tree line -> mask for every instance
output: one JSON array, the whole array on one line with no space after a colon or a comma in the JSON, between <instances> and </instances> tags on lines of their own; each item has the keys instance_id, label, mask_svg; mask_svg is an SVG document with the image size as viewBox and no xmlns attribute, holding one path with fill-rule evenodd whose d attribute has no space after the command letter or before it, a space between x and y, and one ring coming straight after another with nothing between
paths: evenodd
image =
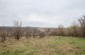
<instances>
[{"instance_id":1,"label":"tree line","mask_svg":"<svg viewBox=\"0 0 85 55\"><path fill-rule=\"evenodd\" d=\"M66 27L63 27L63 25L59 25L58 28L57 28L52 32L51 33L52 35L59 36L71 36L75 37L73 36L78 37L85 37L85 16L81 17L79 20L78 18L78 23L74 22L73 23L73 24L68 27L64 28Z\"/></svg>"},{"instance_id":2,"label":"tree line","mask_svg":"<svg viewBox=\"0 0 85 55\"><path fill-rule=\"evenodd\" d=\"M44 31L38 30L38 27L37 29L33 29L28 27L23 28L22 26L22 22L16 21L13 23L15 25L12 27L7 29L7 28L3 26L3 27L0 28L0 34L1 40L3 43L6 39L6 37L13 37L17 40L18 40L22 37L25 36L27 39L31 37L36 38L38 36L40 38L42 38L46 36L67 36L80 37L85 37L85 16L84 16L79 19L78 20L79 23L77 25L75 21L71 26L67 27L62 26L64 25L59 25L58 28L53 29L49 28L45 28L47 29Z\"/></svg>"}]
</instances>

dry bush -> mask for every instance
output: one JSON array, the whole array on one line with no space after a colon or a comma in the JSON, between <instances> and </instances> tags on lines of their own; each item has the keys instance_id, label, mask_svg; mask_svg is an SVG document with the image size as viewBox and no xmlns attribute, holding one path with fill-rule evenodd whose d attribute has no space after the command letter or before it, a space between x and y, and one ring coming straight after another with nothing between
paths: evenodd
<instances>
[{"instance_id":1,"label":"dry bush","mask_svg":"<svg viewBox=\"0 0 85 55\"><path fill-rule=\"evenodd\" d=\"M27 38L31 37L31 29L27 28L26 31L26 38L29 39Z\"/></svg>"},{"instance_id":2,"label":"dry bush","mask_svg":"<svg viewBox=\"0 0 85 55\"><path fill-rule=\"evenodd\" d=\"M40 31L39 34L40 38L41 38L45 37L45 33Z\"/></svg>"}]
</instances>

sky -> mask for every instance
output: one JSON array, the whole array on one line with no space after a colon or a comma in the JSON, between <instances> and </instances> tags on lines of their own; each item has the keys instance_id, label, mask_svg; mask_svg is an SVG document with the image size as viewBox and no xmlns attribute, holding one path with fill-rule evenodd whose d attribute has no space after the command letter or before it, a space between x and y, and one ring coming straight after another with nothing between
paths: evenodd
<instances>
[{"instance_id":1,"label":"sky","mask_svg":"<svg viewBox=\"0 0 85 55\"><path fill-rule=\"evenodd\" d=\"M0 25L1 27L4 23L5 26L13 26L13 22L16 21L22 21L22 26L26 26L37 27L57 27L58 25L62 25L66 27L69 26L75 21L81 17L85 15L85 0L0 0Z\"/></svg>"}]
</instances>

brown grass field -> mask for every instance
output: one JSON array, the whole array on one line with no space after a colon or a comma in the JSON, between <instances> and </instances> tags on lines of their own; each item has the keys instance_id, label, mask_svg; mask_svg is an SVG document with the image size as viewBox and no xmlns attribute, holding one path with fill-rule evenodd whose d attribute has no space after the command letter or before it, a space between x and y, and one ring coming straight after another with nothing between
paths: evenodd
<instances>
[{"instance_id":1,"label":"brown grass field","mask_svg":"<svg viewBox=\"0 0 85 55\"><path fill-rule=\"evenodd\" d=\"M53 36L49 37L45 37L40 39L38 38L27 38L29 39L24 38L24 37L19 40L15 40L14 38L8 38L4 43L0 42L0 55L85 55L85 38L72 37L68 37L64 36L65 37L61 36Z\"/></svg>"}]
</instances>

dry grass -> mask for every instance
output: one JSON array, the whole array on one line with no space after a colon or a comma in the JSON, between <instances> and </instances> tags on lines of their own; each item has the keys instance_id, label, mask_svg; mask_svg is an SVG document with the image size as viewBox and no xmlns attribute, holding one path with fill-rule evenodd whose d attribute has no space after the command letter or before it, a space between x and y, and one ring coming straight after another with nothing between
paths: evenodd
<instances>
[{"instance_id":1,"label":"dry grass","mask_svg":"<svg viewBox=\"0 0 85 55\"><path fill-rule=\"evenodd\" d=\"M4 43L0 43L0 55L85 55L85 45L84 41L85 43L85 38L70 37L62 37L54 36L52 37L45 37L40 39L38 38L28 38L30 39L23 38L18 41L16 41L16 40L11 38L11 39L8 40Z\"/></svg>"}]
</instances>

